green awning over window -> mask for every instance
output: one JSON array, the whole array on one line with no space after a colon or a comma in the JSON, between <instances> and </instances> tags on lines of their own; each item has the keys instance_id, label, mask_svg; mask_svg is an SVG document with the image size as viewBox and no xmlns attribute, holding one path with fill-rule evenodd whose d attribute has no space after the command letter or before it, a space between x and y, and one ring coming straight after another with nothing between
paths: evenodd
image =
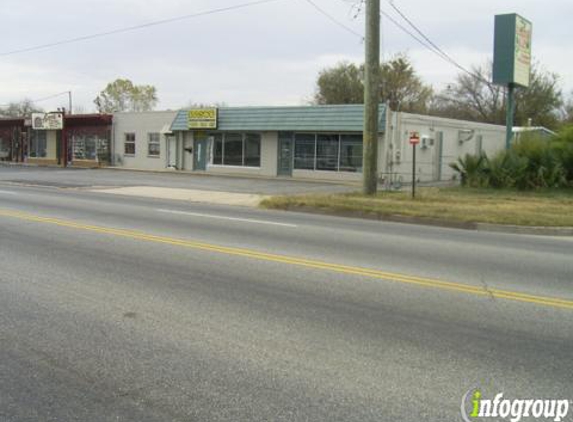
<instances>
[{"instance_id":1,"label":"green awning over window","mask_svg":"<svg viewBox=\"0 0 573 422\"><path fill-rule=\"evenodd\" d=\"M217 131L264 131L323 132L363 132L364 105L322 105L318 106L261 107L227 107L218 109ZM189 110L180 110L171 126L171 131L189 131L188 120ZM380 132L385 132L386 107L381 104L379 114Z\"/></svg>"}]
</instances>

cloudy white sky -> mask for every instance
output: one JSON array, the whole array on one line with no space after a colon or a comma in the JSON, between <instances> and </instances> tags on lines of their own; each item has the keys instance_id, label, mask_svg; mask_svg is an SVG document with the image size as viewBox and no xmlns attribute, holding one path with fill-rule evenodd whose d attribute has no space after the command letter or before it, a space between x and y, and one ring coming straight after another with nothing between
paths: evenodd
<instances>
[{"instance_id":1,"label":"cloudy white sky","mask_svg":"<svg viewBox=\"0 0 573 422\"><path fill-rule=\"evenodd\" d=\"M361 62L364 48L360 38L333 23L304 0L279 0L242 9L185 20L125 33L19 54L3 55L11 51L124 27L241 4L250 0L40 0L3 0L0 4L0 105L25 98L38 99L69 90L73 92L74 104L86 113L94 109L93 100L107 83L119 77L128 78L138 84L150 84L157 87L160 101L158 109L175 109L193 102L224 102L230 105L293 105L306 103L312 96L318 71L342 60ZM492 55L494 14L517 12L533 22L533 56L545 69L559 74L566 92L573 90L573 30L569 19L573 16L573 0L498 0L462 1L440 0L394 0L395 4L438 45L463 66L485 63ZM408 52L422 78L439 91L456 77L457 69L431 53L387 20L383 19L383 57L389 57L400 52ZM353 0L312 0L340 22L362 34L365 20L352 9ZM37 103L48 110L67 105L67 96ZM387 0L381 0L383 10L396 16Z\"/></svg>"}]
</instances>

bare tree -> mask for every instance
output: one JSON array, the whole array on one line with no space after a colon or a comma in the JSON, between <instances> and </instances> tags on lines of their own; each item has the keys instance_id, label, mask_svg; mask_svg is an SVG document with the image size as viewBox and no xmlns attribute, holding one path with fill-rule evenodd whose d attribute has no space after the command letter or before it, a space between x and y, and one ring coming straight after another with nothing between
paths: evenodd
<instances>
[{"instance_id":1,"label":"bare tree","mask_svg":"<svg viewBox=\"0 0 573 422\"><path fill-rule=\"evenodd\" d=\"M213 102L209 103L195 102L191 100L190 100L184 108L208 108L212 107L221 108L226 107L229 105L225 102Z\"/></svg>"},{"instance_id":2,"label":"bare tree","mask_svg":"<svg viewBox=\"0 0 573 422\"><path fill-rule=\"evenodd\" d=\"M472 68L472 75L465 73L459 74L455 83L435 96L430 113L446 117L498 124L505 124L506 93L505 88L488 82L492 79L492 67L489 63L484 65ZM542 71L536 64L532 69L530 87L518 89L516 95L515 121L517 125L527 125L529 118L536 125L554 128L559 124L559 112L562 108L563 102L559 79L556 74Z\"/></svg>"},{"instance_id":3,"label":"bare tree","mask_svg":"<svg viewBox=\"0 0 573 422\"><path fill-rule=\"evenodd\" d=\"M9 104L5 107L0 109L0 117L29 117L32 113L37 112L43 112L42 108L36 106L32 100L28 99L25 99L19 102L13 102Z\"/></svg>"}]
</instances>

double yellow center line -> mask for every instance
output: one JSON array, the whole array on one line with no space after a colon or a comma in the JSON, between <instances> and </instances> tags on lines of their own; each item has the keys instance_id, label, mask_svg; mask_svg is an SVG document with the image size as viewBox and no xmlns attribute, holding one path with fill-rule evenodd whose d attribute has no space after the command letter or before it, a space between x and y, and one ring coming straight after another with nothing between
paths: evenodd
<instances>
[{"instance_id":1,"label":"double yellow center line","mask_svg":"<svg viewBox=\"0 0 573 422\"><path fill-rule=\"evenodd\" d=\"M0 216L33 222L60 226L73 229L111 235L138 240L164 244L254 259L329 271L409 284L430 288L460 292L469 294L529 303L558 308L573 310L573 300L533 295L505 290L493 289L470 285L376 270L367 268L343 265L315 260L261 252L249 249L228 247L191 240L187 240L149 234L144 232L83 224L72 221L40 216L9 210L0 210Z\"/></svg>"}]
</instances>

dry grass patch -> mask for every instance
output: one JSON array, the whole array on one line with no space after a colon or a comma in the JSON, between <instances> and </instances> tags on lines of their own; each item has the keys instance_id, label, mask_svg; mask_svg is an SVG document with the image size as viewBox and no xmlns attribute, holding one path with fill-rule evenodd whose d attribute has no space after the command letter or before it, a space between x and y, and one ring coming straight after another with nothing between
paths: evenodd
<instances>
[{"instance_id":1,"label":"dry grass patch","mask_svg":"<svg viewBox=\"0 0 573 422\"><path fill-rule=\"evenodd\" d=\"M356 212L374 214L380 216L399 215L404 216L434 218L459 222L475 222L532 226L560 226L573 227L573 190L567 190L528 192L502 191L486 189L452 188L441 189L437 188L421 188L416 199L412 199L410 193L382 192L371 198L358 193L279 196L264 200L260 205L265 208L274 209L313 208L335 213L340 212Z\"/></svg>"}]
</instances>

